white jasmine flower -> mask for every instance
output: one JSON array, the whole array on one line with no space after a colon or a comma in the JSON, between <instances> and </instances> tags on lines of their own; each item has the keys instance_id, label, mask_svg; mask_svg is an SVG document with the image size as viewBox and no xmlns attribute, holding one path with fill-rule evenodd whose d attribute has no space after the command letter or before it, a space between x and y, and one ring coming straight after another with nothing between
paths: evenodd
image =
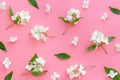
<instances>
[{"instance_id":1,"label":"white jasmine flower","mask_svg":"<svg viewBox=\"0 0 120 80\"><path fill-rule=\"evenodd\" d=\"M6 57L2 64L3 64L6 69L10 68L8 67L13 63L8 59L10 58Z\"/></svg>"},{"instance_id":2,"label":"white jasmine flower","mask_svg":"<svg viewBox=\"0 0 120 80\"><path fill-rule=\"evenodd\" d=\"M17 42L15 41L19 38L17 37L10 37L9 40L9 42L14 42L12 43Z\"/></svg>"},{"instance_id":3,"label":"white jasmine flower","mask_svg":"<svg viewBox=\"0 0 120 80\"><path fill-rule=\"evenodd\" d=\"M5 10L6 8L6 2L4 1L0 3L0 10Z\"/></svg>"},{"instance_id":4,"label":"white jasmine flower","mask_svg":"<svg viewBox=\"0 0 120 80\"><path fill-rule=\"evenodd\" d=\"M88 0L83 0L82 8L88 8L90 1Z\"/></svg>"},{"instance_id":5,"label":"white jasmine flower","mask_svg":"<svg viewBox=\"0 0 120 80\"><path fill-rule=\"evenodd\" d=\"M78 43L79 39L76 35L71 42L72 44L76 46Z\"/></svg>"},{"instance_id":6,"label":"white jasmine flower","mask_svg":"<svg viewBox=\"0 0 120 80\"><path fill-rule=\"evenodd\" d=\"M105 38L103 33L102 33L98 31L94 31L91 35L90 41L94 42L92 43L101 44L102 43L109 44L109 42L108 38Z\"/></svg>"},{"instance_id":7,"label":"white jasmine flower","mask_svg":"<svg viewBox=\"0 0 120 80\"><path fill-rule=\"evenodd\" d=\"M56 73L58 72L53 72L53 75L51 76L51 80L55 80L60 77L60 74Z\"/></svg>"},{"instance_id":8,"label":"white jasmine flower","mask_svg":"<svg viewBox=\"0 0 120 80\"><path fill-rule=\"evenodd\" d=\"M81 77L80 76L80 74L85 75L86 73L84 69L80 64L80 66L77 64L70 66L67 70L67 74L69 75L70 79L77 78Z\"/></svg>"},{"instance_id":9,"label":"white jasmine flower","mask_svg":"<svg viewBox=\"0 0 120 80\"><path fill-rule=\"evenodd\" d=\"M27 65L26 66L25 68L29 70L29 71L33 69L35 66L36 65L29 65L31 64Z\"/></svg>"},{"instance_id":10,"label":"white jasmine flower","mask_svg":"<svg viewBox=\"0 0 120 80\"><path fill-rule=\"evenodd\" d=\"M105 11L104 14L100 17L102 18L100 19L105 21L108 17L108 15Z\"/></svg>"},{"instance_id":11,"label":"white jasmine flower","mask_svg":"<svg viewBox=\"0 0 120 80\"><path fill-rule=\"evenodd\" d=\"M43 72L44 71L43 68L46 62L42 57L38 57L40 58L35 59L35 61L31 62L27 65L26 66L25 68L30 71L32 70L34 72L40 72L38 71Z\"/></svg>"},{"instance_id":12,"label":"white jasmine flower","mask_svg":"<svg viewBox=\"0 0 120 80\"><path fill-rule=\"evenodd\" d=\"M81 16L80 15L80 11L77 9L71 8L73 9L70 9L67 13L66 17L63 19L66 20L73 24L77 24Z\"/></svg>"},{"instance_id":13,"label":"white jasmine flower","mask_svg":"<svg viewBox=\"0 0 120 80\"><path fill-rule=\"evenodd\" d=\"M120 50L120 44L115 44L116 51L119 52Z\"/></svg>"},{"instance_id":14,"label":"white jasmine flower","mask_svg":"<svg viewBox=\"0 0 120 80\"><path fill-rule=\"evenodd\" d=\"M106 76L108 76L113 79L117 74L118 76L118 73L112 70L110 70L110 73Z\"/></svg>"},{"instance_id":15,"label":"white jasmine flower","mask_svg":"<svg viewBox=\"0 0 120 80\"><path fill-rule=\"evenodd\" d=\"M36 25L31 31L32 36L37 40L42 40L46 42L47 40L47 32L49 29L49 27L44 28L46 27Z\"/></svg>"},{"instance_id":16,"label":"white jasmine flower","mask_svg":"<svg viewBox=\"0 0 120 80\"><path fill-rule=\"evenodd\" d=\"M86 73L86 70L85 69L82 65L81 63L80 65L79 72L83 75L87 74Z\"/></svg>"},{"instance_id":17,"label":"white jasmine flower","mask_svg":"<svg viewBox=\"0 0 120 80\"><path fill-rule=\"evenodd\" d=\"M40 57L36 59L36 62L40 64L42 65L40 66L44 66L46 61L41 57Z\"/></svg>"},{"instance_id":18,"label":"white jasmine flower","mask_svg":"<svg viewBox=\"0 0 120 80\"><path fill-rule=\"evenodd\" d=\"M45 9L46 7L45 12L48 13L51 11L51 6L48 4L46 4L45 7Z\"/></svg>"},{"instance_id":19,"label":"white jasmine flower","mask_svg":"<svg viewBox=\"0 0 120 80\"><path fill-rule=\"evenodd\" d=\"M22 12L17 12L15 15L11 17L12 19L15 23L16 24L25 25L29 22L30 18L29 12L27 11L20 11Z\"/></svg>"}]
</instances>

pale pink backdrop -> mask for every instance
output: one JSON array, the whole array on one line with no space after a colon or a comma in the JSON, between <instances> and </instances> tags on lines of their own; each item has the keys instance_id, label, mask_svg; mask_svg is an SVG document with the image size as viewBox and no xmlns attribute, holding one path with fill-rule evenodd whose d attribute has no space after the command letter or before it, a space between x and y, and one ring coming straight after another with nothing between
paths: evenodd
<instances>
[{"instance_id":1,"label":"pale pink backdrop","mask_svg":"<svg viewBox=\"0 0 120 80\"><path fill-rule=\"evenodd\" d=\"M97 67L93 68L88 68L87 70L87 74L80 80L109 80L106 76L105 72L103 67L105 66L114 68L120 72L120 53L115 52L114 44L116 43L120 43L120 16L114 14L109 10L108 6L112 6L115 7L120 8L120 1L118 0L90 0L90 5L88 9L83 9L81 8L82 2L84 0L37 0L38 3L40 7L40 9L38 10L30 5L27 0L4 0L7 4L7 10L3 11L1 11L0 16L0 40L3 41L7 48L8 52L4 52L0 50L0 80L3 80L6 74L13 70L14 71L12 80L50 80L51 76L54 71L58 72L61 76L58 80L70 80L66 74L66 70L70 65L75 64L82 64L85 66L89 66L93 65ZM96 51L88 52L86 51L86 47L91 43L89 40L90 34L95 30L97 30L103 32L106 36L110 36L112 35L116 36L116 39L111 43L107 46L105 47L108 52L107 56L103 49L99 49ZM37 54L42 57L46 60L46 64L45 69L49 69L47 73L41 76L35 77L28 72L25 68L25 67L30 59L35 53L39 53ZM30 22L25 26L18 26L16 25L7 30L4 30L6 26L12 23L9 16L8 9L10 5L14 11L15 12L23 10L29 11L30 12L31 18ZM80 10L81 12L81 16L84 17L80 20L79 24L75 26L71 26L71 27L63 37L62 33L66 28L68 25L62 22L58 17L61 16L65 16L67 11L72 8L76 8ZM49 33L48 31L49 35L53 35L57 37L49 39L47 39L49 40L45 43L41 41L37 41L31 37L30 31L34 26L35 25L42 25L46 27L49 26L50 28ZM64 52L69 53L72 57L68 60L63 61L58 59L53 55L60 52ZM12 62L12 64L8 70L3 67L2 62L3 61L5 57L9 57ZM74 46L70 43L74 36L79 36L80 40L77 46ZM8 40L10 36L18 36L18 40L17 42L13 44L8 42ZM45 4L50 4L52 8L52 11L48 14L45 13ZM107 12L109 16L107 20L105 21L101 21L101 15L105 12ZM1 0L0 0L1 3L3 1Z\"/></svg>"}]
</instances>

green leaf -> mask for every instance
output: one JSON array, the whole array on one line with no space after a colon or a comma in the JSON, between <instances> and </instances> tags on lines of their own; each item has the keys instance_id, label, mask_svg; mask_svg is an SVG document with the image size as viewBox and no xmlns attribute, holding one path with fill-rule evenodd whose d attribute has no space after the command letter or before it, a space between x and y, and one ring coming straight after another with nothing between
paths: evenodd
<instances>
[{"instance_id":1,"label":"green leaf","mask_svg":"<svg viewBox=\"0 0 120 80\"><path fill-rule=\"evenodd\" d=\"M1 40L0 43L0 49L4 51L7 51L5 46L2 42Z\"/></svg>"},{"instance_id":2,"label":"green leaf","mask_svg":"<svg viewBox=\"0 0 120 80\"><path fill-rule=\"evenodd\" d=\"M114 80L120 80L120 74L116 75L113 79Z\"/></svg>"},{"instance_id":3,"label":"green leaf","mask_svg":"<svg viewBox=\"0 0 120 80\"><path fill-rule=\"evenodd\" d=\"M38 2L37 4L36 0L28 0L31 5L38 9L39 9Z\"/></svg>"},{"instance_id":4,"label":"green leaf","mask_svg":"<svg viewBox=\"0 0 120 80\"><path fill-rule=\"evenodd\" d=\"M62 60L65 60L70 58L71 56L65 53L58 53L60 54L55 54L55 56Z\"/></svg>"},{"instance_id":5,"label":"green leaf","mask_svg":"<svg viewBox=\"0 0 120 80\"><path fill-rule=\"evenodd\" d=\"M15 24L19 24L20 20L20 16L17 16L15 21L14 22Z\"/></svg>"},{"instance_id":6,"label":"green leaf","mask_svg":"<svg viewBox=\"0 0 120 80\"><path fill-rule=\"evenodd\" d=\"M110 36L109 38L108 36L108 41L111 42L116 38L114 36Z\"/></svg>"},{"instance_id":7,"label":"green leaf","mask_svg":"<svg viewBox=\"0 0 120 80\"><path fill-rule=\"evenodd\" d=\"M66 23L71 23L69 21L64 19L64 17L59 17L62 21Z\"/></svg>"},{"instance_id":8,"label":"green leaf","mask_svg":"<svg viewBox=\"0 0 120 80\"><path fill-rule=\"evenodd\" d=\"M107 75L108 74L110 73L110 70L114 70L113 71L118 73L119 74L115 76L112 80L120 80L120 75L118 71L112 68L106 67L104 67L104 69Z\"/></svg>"},{"instance_id":9,"label":"green leaf","mask_svg":"<svg viewBox=\"0 0 120 80\"><path fill-rule=\"evenodd\" d=\"M90 45L87 49L89 51L95 50L97 46L96 44L92 44L94 45Z\"/></svg>"},{"instance_id":10,"label":"green leaf","mask_svg":"<svg viewBox=\"0 0 120 80\"><path fill-rule=\"evenodd\" d=\"M111 7L109 7L111 11L115 14L120 15L120 10L118 8L114 8L110 6Z\"/></svg>"},{"instance_id":11,"label":"green leaf","mask_svg":"<svg viewBox=\"0 0 120 80\"><path fill-rule=\"evenodd\" d=\"M35 61L38 57L36 53L31 59L29 62L29 63Z\"/></svg>"},{"instance_id":12,"label":"green leaf","mask_svg":"<svg viewBox=\"0 0 120 80\"><path fill-rule=\"evenodd\" d=\"M9 14L10 16L14 16L14 14L11 7L9 7Z\"/></svg>"},{"instance_id":13,"label":"green leaf","mask_svg":"<svg viewBox=\"0 0 120 80\"><path fill-rule=\"evenodd\" d=\"M13 73L13 71L10 72L10 73L5 76L4 80L11 80Z\"/></svg>"},{"instance_id":14,"label":"green leaf","mask_svg":"<svg viewBox=\"0 0 120 80\"><path fill-rule=\"evenodd\" d=\"M69 23L74 24L80 20L80 18L77 18L75 19Z\"/></svg>"},{"instance_id":15,"label":"green leaf","mask_svg":"<svg viewBox=\"0 0 120 80\"><path fill-rule=\"evenodd\" d=\"M46 70L42 72L32 72L33 75L36 76L44 74L45 73L49 71Z\"/></svg>"}]
</instances>

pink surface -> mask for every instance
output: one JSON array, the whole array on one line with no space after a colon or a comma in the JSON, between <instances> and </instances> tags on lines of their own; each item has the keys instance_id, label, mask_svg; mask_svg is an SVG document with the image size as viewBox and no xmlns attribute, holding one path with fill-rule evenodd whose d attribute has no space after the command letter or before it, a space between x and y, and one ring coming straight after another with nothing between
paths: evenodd
<instances>
[{"instance_id":1,"label":"pink surface","mask_svg":"<svg viewBox=\"0 0 120 80\"><path fill-rule=\"evenodd\" d=\"M120 60L120 54L115 52L114 44L116 43L120 43L120 33L119 29L120 25L120 16L114 14L109 10L108 6L112 6L115 7L120 8L120 4L119 6L120 1L118 0L90 0L90 5L88 9L83 9L81 8L82 2L82 0L37 0L38 4L39 2L40 9L38 10L30 5L27 0L5 0L7 4L7 9L10 5L14 11L15 12L23 10L29 11L31 16L30 22L25 26L18 26L16 25L5 31L5 27L10 24L11 24L11 21L8 13L8 9L0 13L0 40L3 41L7 48L8 52L6 53L0 50L0 80L3 80L6 74L8 74L12 69L14 72L12 80L50 80L50 77L54 71L58 72L61 76L58 80L70 80L66 74L66 70L70 65L75 64L83 64L84 66L88 66L92 65L96 66L95 68L91 68L87 69L87 73L83 78L82 80L109 80L106 76L105 72L103 67L105 66L112 67L119 71L120 71ZM110 36L112 35L116 36L116 39L111 43L107 46L105 47L107 50L109 54L107 56L104 51L104 50L100 48L96 51L88 52L86 51L86 47L91 43L89 40L90 34L95 30L97 30L103 32L106 36ZM49 69L47 73L41 76L35 77L28 72L25 68L25 67L30 59L35 53L39 53L37 54L42 57L46 60L46 64L45 69ZM68 25L62 22L58 17L61 16L65 16L67 12L67 11L72 8L76 8L80 10L81 12L81 16L83 17L80 21L78 25L74 26L73 25L63 37L62 33L66 28ZM37 41L31 37L30 31L34 26L35 25L42 25L46 27L48 26L50 27L49 34L52 35L57 36L54 38L49 38L47 42L45 43L41 41ZM58 59L53 55L60 52L64 52L68 53L72 56L71 59L63 61ZM12 64L8 70L7 70L3 67L2 62L3 61L5 57L9 57L12 62ZM74 36L79 36L80 40L77 46L74 46L70 43ZM18 36L18 41L14 44L8 42L8 40L10 36ZM50 4L52 8L52 11L48 14L45 13L45 4ZM109 17L105 22L100 20L101 16L104 12L108 13ZM23 73L27 73L24 76ZM2 0L0 0L1 3Z\"/></svg>"}]
</instances>

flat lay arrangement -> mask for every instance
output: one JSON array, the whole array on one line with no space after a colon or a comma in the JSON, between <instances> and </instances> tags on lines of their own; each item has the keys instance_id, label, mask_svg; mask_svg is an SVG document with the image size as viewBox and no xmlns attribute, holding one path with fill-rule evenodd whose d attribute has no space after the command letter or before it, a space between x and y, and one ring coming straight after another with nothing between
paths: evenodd
<instances>
[{"instance_id":1,"label":"flat lay arrangement","mask_svg":"<svg viewBox=\"0 0 120 80\"><path fill-rule=\"evenodd\" d=\"M42 0L44 1L36 0L18 0L20 1L15 0L9 1L11 0L0 0L0 27L1 25L0 32L0 71L0 76L1 80L120 80L120 67L119 63L120 57L120 33L119 29L120 5L119 6L120 1L118 0L112 1L114 0L98 0L100 1L92 0L71 0L67 1L61 0L57 1L53 0Z\"/></svg>"}]
</instances>

